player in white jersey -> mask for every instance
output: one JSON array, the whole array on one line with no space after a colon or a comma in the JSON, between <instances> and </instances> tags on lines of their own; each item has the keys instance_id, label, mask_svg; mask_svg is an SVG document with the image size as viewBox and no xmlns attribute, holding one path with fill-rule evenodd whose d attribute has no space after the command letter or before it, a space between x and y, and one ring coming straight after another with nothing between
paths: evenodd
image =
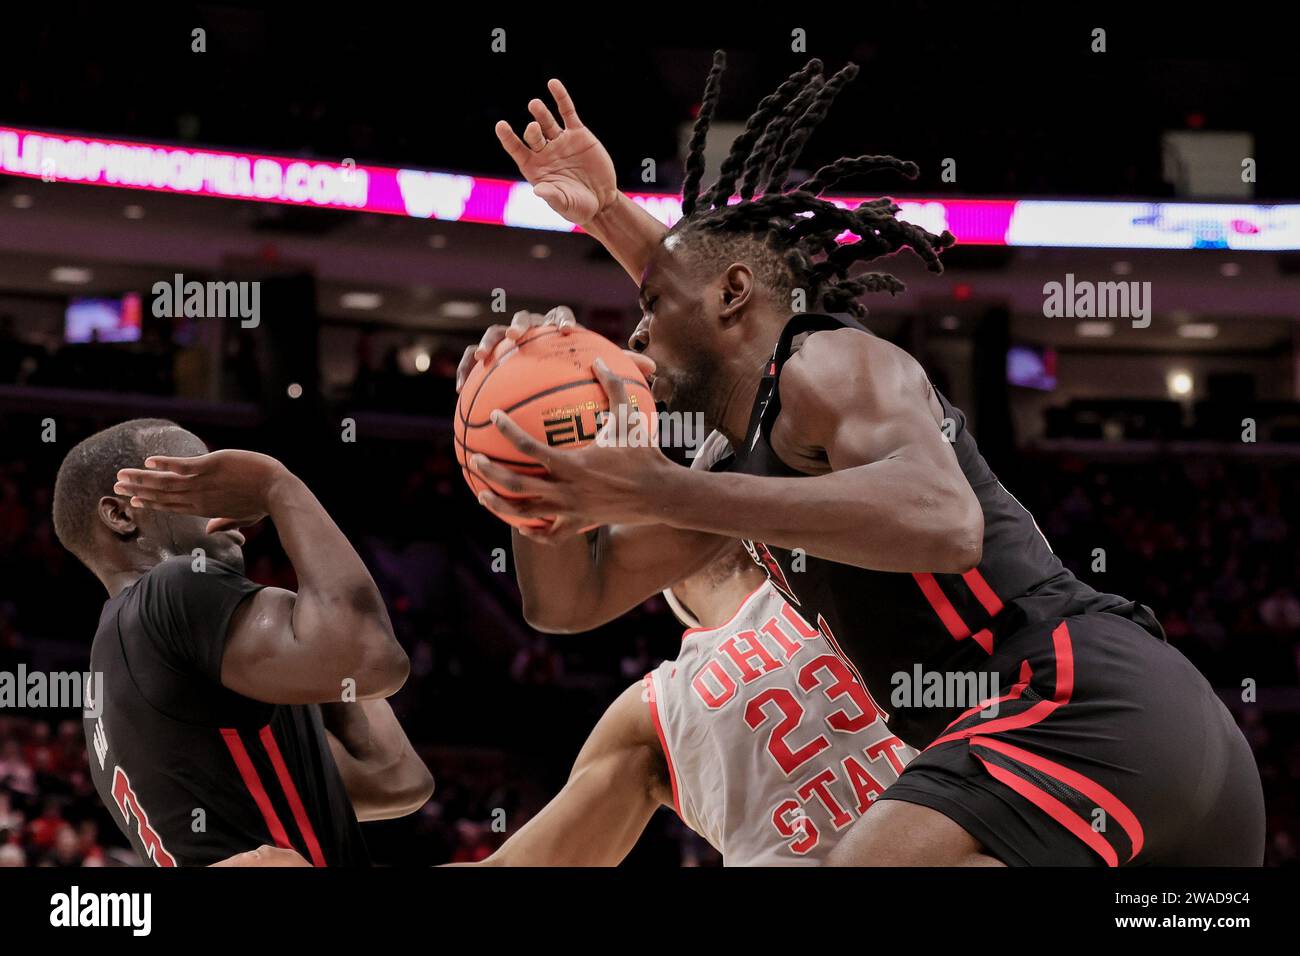
<instances>
[{"instance_id":1,"label":"player in white jersey","mask_svg":"<svg viewBox=\"0 0 1300 956\"><path fill-rule=\"evenodd\" d=\"M801 618L739 544L723 560L673 587L672 604L701 625L685 631L681 653L626 690L602 716L579 755L566 785L543 809L484 862L495 865L614 865L627 856L658 806L669 806L721 853L726 865L794 865L821 862L842 832L892 783L915 752L893 735L831 637Z\"/></svg>"}]
</instances>

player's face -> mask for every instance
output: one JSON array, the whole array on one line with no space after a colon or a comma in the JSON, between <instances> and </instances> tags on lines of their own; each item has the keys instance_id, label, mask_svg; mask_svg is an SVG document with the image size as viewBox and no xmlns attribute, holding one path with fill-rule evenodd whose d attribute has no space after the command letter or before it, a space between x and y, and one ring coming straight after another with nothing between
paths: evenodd
<instances>
[{"instance_id":1,"label":"player's face","mask_svg":"<svg viewBox=\"0 0 1300 956\"><path fill-rule=\"evenodd\" d=\"M208 517L167 513L148 509L132 509L140 532L139 539L141 547L158 553L161 557L180 556L193 556L198 548L206 559L221 561L242 573L245 567L242 549L244 538L239 531L226 531L209 534L206 529ZM188 457L206 454L208 450L201 440L187 431L177 429L164 435L161 441L151 454Z\"/></svg>"},{"instance_id":2,"label":"player's face","mask_svg":"<svg viewBox=\"0 0 1300 956\"><path fill-rule=\"evenodd\" d=\"M242 548L245 539L239 531L224 531L210 534L206 532L207 517L173 514L137 509L142 539L155 544L161 556L194 556L197 549L201 549L205 560L216 560L229 565L241 573L245 570Z\"/></svg>"},{"instance_id":3,"label":"player's face","mask_svg":"<svg viewBox=\"0 0 1300 956\"><path fill-rule=\"evenodd\" d=\"M651 391L657 403L664 403L670 412L703 412L707 416L714 413L718 404L716 392L719 384L720 347L718 314L709 305L721 300L711 294L711 285L700 279L683 256L674 252L670 239L654 255L643 276L640 299L643 317L629 342L629 348L646 354L657 363Z\"/></svg>"}]
</instances>

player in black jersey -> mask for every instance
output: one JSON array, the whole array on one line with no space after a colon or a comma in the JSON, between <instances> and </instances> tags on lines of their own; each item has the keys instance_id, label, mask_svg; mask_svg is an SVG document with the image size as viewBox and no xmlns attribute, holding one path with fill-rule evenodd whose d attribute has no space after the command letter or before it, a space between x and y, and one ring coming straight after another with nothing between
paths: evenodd
<instances>
[{"instance_id":1,"label":"player in black jersey","mask_svg":"<svg viewBox=\"0 0 1300 956\"><path fill-rule=\"evenodd\" d=\"M612 166L557 81L551 81L564 126L536 99L522 142L502 123L497 133L539 195L606 245L639 283L644 315L630 346L654 361L653 393L670 411L701 412L733 449L712 471L677 468L654 447L591 446L559 453L543 447L501 414L497 425L550 474L528 478L477 455L470 465L513 496L480 495L496 511L526 517L557 516L548 529L515 531L514 544L526 617L541 630L580 631L612 618L702 567L738 537L805 617L841 646L898 736L924 751L840 843L833 858L848 864L1260 864L1264 825L1260 781L1248 744L1206 681L1165 639L1149 609L1079 582L1055 557L1028 512L1005 490L982 459L961 413L936 391L914 359L841 313L862 315L861 294L902 288L891 275L850 275L850 266L909 247L937 272L940 252L952 241L895 218L899 208L886 198L844 210L819 195L847 175L892 169L915 177L915 165L868 155L834 162L790 190L785 182L809 134L855 67L824 80L814 60L761 102L722 164L716 185L701 193L704 140L725 62L717 55L688 158L682 220L668 232L616 191ZM997 690L971 700L891 699L897 676L921 673L977 677ZM755 740L791 765L816 733L788 711L779 721L760 720ZM500 340L537 323L574 324L568 309L521 315L466 352L463 372ZM622 383L598 366L612 406L629 407Z\"/></svg>"},{"instance_id":2,"label":"player in black jersey","mask_svg":"<svg viewBox=\"0 0 1300 956\"><path fill-rule=\"evenodd\" d=\"M409 667L376 588L358 555L305 485L274 459L244 450L209 451L198 438L169 421L138 418L99 432L72 448L59 469L54 496L54 521L59 540L95 574L109 592L91 651L91 672L103 675L102 696L90 702L84 722L93 781L117 823L142 858L159 866L206 865L264 845L294 849L314 865L363 865L369 862L357 820L397 817L420 807L432 792L432 777L409 743L386 700L405 680ZM242 534L237 530L270 515L299 579L298 593L254 584L243 575Z\"/></svg>"}]
</instances>

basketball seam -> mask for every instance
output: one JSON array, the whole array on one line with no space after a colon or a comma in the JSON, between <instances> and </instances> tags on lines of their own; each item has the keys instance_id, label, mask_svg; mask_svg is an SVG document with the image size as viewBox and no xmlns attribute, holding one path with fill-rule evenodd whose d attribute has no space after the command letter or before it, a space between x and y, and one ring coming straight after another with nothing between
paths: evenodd
<instances>
[{"instance_id":1,"label":"basketball seam","mask_svg":"<svg viewBox=\"0 0 1300 956\"><path fill-rule=\"evenodd\" d=\"M467 443L457 436L453 436L455 442L466 454L467 462L469 454L482 454L492 462L525 467L545 467L534 461L499 457L470 447Z\"/></svg>"},{"instance_id":2,"label":"basketball seam","mask_svg":"<svg viewBox=\"0 0 1300 956\"><path fill-rule=\"evenodd\" d=\"M488 380L501 366L503 362L496 362L485 374L468 405L464 415L459 414L459 402L456 413L461 419L462 425L468 428L474 406L481 392ZM517 344L515 351L520 351L531 343L558 333L558 328L553 328L548 332L543 326L543 331L537 335L521 344Z\"/></svg>"},{"instance_id":3,"label":"basketball seam","mask_svg":"<svg viewBox=\"0 0 1300 956\"><path fill-rule=\"evenodd\" d=\"M501 410L508 414L519 408L547 395L566 390L580 385L591 384L600 384L594 377L570 381L535 393ZM484 428L492 424L490 418L477 424L467 420L464 424L465 430ZM619 381L625 385L638 385L645 389L645 381L629 378L619 377Z\"/></svg>"}]
</instances>

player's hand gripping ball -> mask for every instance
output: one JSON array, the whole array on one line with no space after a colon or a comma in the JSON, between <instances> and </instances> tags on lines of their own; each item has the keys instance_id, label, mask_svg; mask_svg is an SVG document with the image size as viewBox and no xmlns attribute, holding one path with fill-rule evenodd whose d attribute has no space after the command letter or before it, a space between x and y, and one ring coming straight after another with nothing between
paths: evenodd
<instances>
[{"instance_id":1,"label":"player's hand gripping ball","mask_svg":"<svg viewBox=\"0 0 1300 956\"><path fill-rule=\"evenodd\" d=\"M473 471L468 458L478 453L525 475L545 475L547 470L533 459L523 456L489 419L493 410L500 409L535 439L555 449L577 449L593 443L609 411L609 400L592 367L598 357L623 380L631 403L647 418L651 441L655 440L655 408L649 385L638 366L619 346L595 333L579 327L562 334L554 325L533 326L516 340L502 339L487 362L478 362L463 382L455 413L454 429L457 460L475 497L486 487L504 498L517 497ZM518 527L546 528L550 520L526 519L498 514L505 522Z\"/></svg>"}]
</instances>

